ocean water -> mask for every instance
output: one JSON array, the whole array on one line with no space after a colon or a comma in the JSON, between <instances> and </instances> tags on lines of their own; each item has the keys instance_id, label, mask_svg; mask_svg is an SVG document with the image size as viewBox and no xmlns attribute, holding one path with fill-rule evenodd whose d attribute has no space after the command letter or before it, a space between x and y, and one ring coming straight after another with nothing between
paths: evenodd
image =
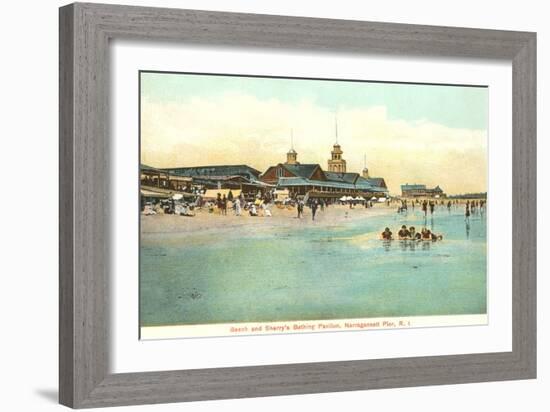
<instances>
[{"instance_id":1,"label":"ocean water","mask_svg":"<svg viewBox=\"0 0 550 412\"><path fill-rule=\"evenodd\" d=\"M140 260L140 321L142 326L186 324L201 324L355 318L471 314L486 314L486 265L486 218L475 214L466 225L462 207L449 213L445 207L438 207L432 217L425 219L421 211L375 216L365 213L365 218L349 220L330 226L275 227L270 230L236 230L224 236L200 233L186 234L146 234L142 236ZM379 233L387 226L396 234L402 224L415 226L418 232L424 225L445 237L439 242L379 241Z\"/></svg>"}]
</instances>

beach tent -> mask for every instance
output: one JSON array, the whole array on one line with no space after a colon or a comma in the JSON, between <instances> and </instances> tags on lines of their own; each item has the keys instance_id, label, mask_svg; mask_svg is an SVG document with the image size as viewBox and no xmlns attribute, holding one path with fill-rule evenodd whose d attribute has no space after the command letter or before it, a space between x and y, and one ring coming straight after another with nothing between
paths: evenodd
<instances>
[{"instance_id":1,"label":"beach tent","mask_svg":"<svg viewBox=\"0 0 550 412\"><path fill-rule=\"evenodd\" d=\"M155 198L166 199L170 197L170 194L166 193L153 191L145 189L141 189L140 191L141 195L142 196L146 198Z\"/></svg>"},{"instance_id":2,"label":"beach tent","mask_svg":"<svg viewBox=\"0 0 550 412\"><path fill-rule=\"evenodd\" d=\"M386 198L384 197L380 197L378 200L378 202L385 202L386 200Z\"/></svg>"},{"instance_id":3,"label":"beach tent","mask_svg":"<svg viewBox=\"0 0 550 412\"><path fill-rule=\"evenodd\" d=\"M347 200L347 197L346 196L342 196L339 200L343 202Z\"/></svg>"},{"instance_id":4,"label":"beach tent","mask_svg":"<svg viewBox=\"0 0 550 412\"><path fill-rule=\"evenodd\" d=\"M377 200L379 199L375 196L370 199L371 200Z\"/></svg>"}]
</instances>

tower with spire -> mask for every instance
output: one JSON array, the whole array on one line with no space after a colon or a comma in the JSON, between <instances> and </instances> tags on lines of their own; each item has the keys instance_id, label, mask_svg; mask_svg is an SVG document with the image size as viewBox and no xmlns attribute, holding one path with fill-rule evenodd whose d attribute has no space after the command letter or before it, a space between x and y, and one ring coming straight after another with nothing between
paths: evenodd
<instances>
[{"instance_id":1,"label":"tower with spire","mask_svg":"<svg viewBox=\"0 0 550 412\"><path fill-rule=\"evenodd\" d=\"M342 158L343 152L338 142L338 127L337 118L335 115L335 143L331 152L331 159L328 160L327 168L329 172L346 173L346 161Z\"/></svg>"},{"instance_id":2,"label":"tower with spire","mask_svg":"<svg viewBox=\"0 0 550 412\"><path fill-rule=\"evenodd\" d=\"M366 153L364 156L364 167L362 171L362 177L366 179L368 179L370 178L369 173L369 171L367 167L366 160Z\"/></svg>"},{"instance_id":3,"label":"tower with spire","mask_svg":"<svg viewBox=\"0 0 550 412\"><path fill-rule=\"evenodd\" d=\"M291 148L287 153L287 158L285 164L299 164L299 162L297 160L297 153L294 149L293 142L293 131L291 128Z\"/></svg>"}]
</instances>

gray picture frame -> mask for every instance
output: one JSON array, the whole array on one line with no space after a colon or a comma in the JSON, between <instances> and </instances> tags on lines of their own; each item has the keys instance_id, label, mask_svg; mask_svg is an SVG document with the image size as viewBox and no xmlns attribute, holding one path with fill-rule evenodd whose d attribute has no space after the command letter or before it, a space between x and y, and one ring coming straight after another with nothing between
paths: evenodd
<instances>
[{"instance_id":1,"label":"gray picture frame","mask_svg":"<svg viewBox=\"0 0 550 412\"><path fill-rule=\"evenodd\" d=\"M60 148L59 395L60 403L75 408L267 396L536 378L536 33L279 16L76 3L60 8L59 22L60 36ZM109 43L110 39L135 39L179 42L201 45L222 45L303 51L322 50L351 53L370 53L502 59L513 65L513 223L513 346L510 352L258 366L116 374L109 373L109 224L108 208L109 178Z\"/></svg>"}]
</instances>

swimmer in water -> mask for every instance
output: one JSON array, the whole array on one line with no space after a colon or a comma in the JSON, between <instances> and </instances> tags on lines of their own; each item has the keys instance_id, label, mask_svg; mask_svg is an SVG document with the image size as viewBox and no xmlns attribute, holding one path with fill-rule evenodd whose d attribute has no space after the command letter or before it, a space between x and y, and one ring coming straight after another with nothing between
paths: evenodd
<instances>
[{"instance_id":1,"label":"swimmer in water","mask_svg":"<svg viewBox=\"0 0 550 412\"><path fill-rule=\"evenodd\" d=\"M384 231L381 235L383 240L392 240L392 233L388 227L386 227Z\"/></svg>"},{"instance_id":2,"label":"swimmer in water","mask_svg":"<svg viewBox=\"0 0 550 412\"><path fill-rule=\"evenodd\" d=\"M410 237L410 233L406 226L407 225L403 225L399 231L398 234L399 239L402 240L408 239Z\"/></svg>"}]
</instances>

